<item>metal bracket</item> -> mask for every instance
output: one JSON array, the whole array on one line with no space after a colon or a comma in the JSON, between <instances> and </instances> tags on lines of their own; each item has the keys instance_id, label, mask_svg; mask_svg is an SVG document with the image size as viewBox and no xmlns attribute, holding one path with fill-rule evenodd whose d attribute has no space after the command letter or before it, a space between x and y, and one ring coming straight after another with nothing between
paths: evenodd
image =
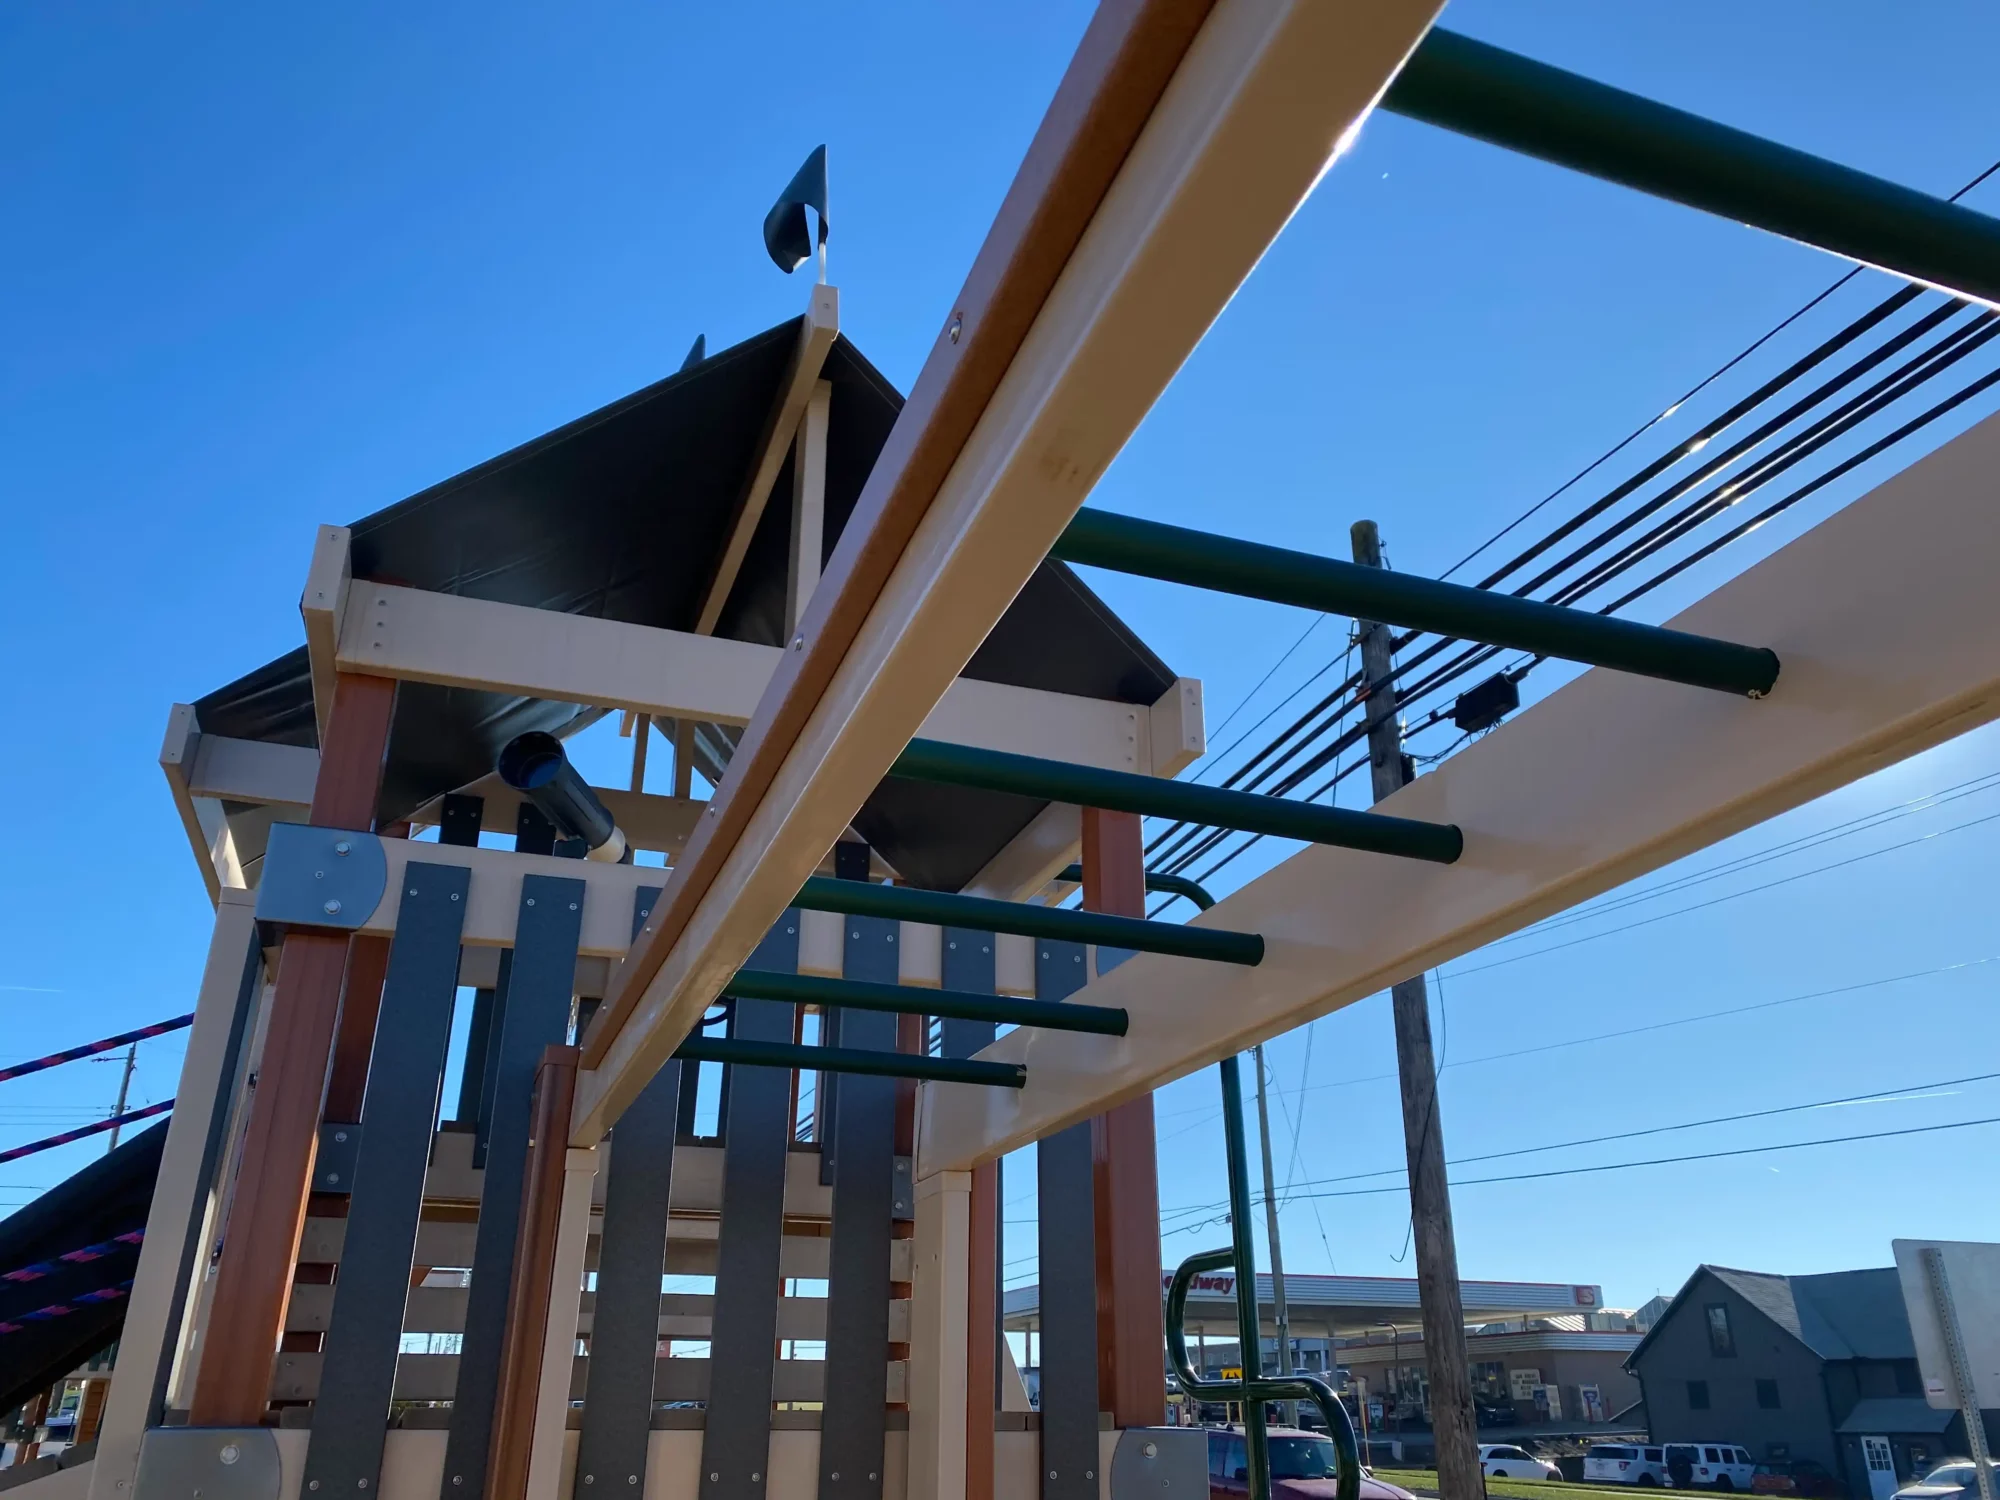
<instances>
[{"instance_id":1,"label":"metal bracket","mask_svg":"<svg viewBox=\"0 0 2000 1500\"><path fill-rule=\"evenodd\" d=\"M379 838L370 833L281 822L272 826L259 886L256 913L259 920L311 927L341 929L359 929L378 907L386 888L386 857Z\"/></svg>"},{"instance_id":2,"label":"metal bracket","mask_svg":"<svg viewBox=\"0 0 2000 1500\"><path fill-rule=\"evenodd\" d=\"M1208 1434L1204 1428L1153 1427L1120 1430L1111 1460L1109 1493L1112 1500L1151 1500L1156 1497L1173 1500L1206 1495L1208 1483Z\"/></svg>"},{"instance_id":3,"label":"metal bracket","mask_svg":"<svg viewBox=\"0 0 2000 1500\"><path fill-rule=\"evenodd\" d=\"M352 1194L363 1128L357 1123L323 1122L320 1127L313 1173L313 1191L321 1193Z\"/></svg>"},{"instance_id":4,"label":"metal bracket","mask_svg":"<svg viewBox=\"0 0 2000 1500\"><path fill-rule=\"evenodd\" d=\"M912 1157L899 1155L894 1158L893 1165L891 1219L900 1222L913 1221L915 1216Z\"/></svg>"},{"instance_id":5,"label":"metal bracket","mask_svg":"<svg viewBox=\"0 0 2000 1500\"><path fill-rule=\"evenodd\" d=\"M267 1428L168 1427L147 1429L142 1442L134 1488L135 1500L277 1500L281 1489L282 1468L275 1434Z\"/></svg>"}]
</instances>

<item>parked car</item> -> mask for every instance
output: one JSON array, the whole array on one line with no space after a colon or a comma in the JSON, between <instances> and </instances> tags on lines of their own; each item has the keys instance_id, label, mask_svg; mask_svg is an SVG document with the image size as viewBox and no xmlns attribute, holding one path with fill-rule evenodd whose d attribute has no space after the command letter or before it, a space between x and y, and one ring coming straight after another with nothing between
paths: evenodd
<instances>
[{"instance_id":1,"label":"parked car","mask_svg":"<svg viewBox=\"0 0 2000 1500\"><path fill-rule=\"evenodd\" d=\"M1334 1447L1326 1436L1294 1428L1273 1427L1268 1431L1273 1500L1333 1500L1337 1489ZM1247 1448L1241 1427L1208 1430L1210 1500L1238 1500L1248 1494ZM1374 1477L1364 1467L1359 1500L1416 1500L1408 1491Z\"/></svg>"},{"instance_id":2,"label":"parked car","mask_svg":"<svg viewBox=\"0 0 2000 1500\"><path fill-rule=\"evenodd\" d=\"M1486 1477L1560 1481L1563 1476L1555 1464L1536 1457L1517 1446L1501 1444L1480 1445L1478 1454L1482 1472Z\"/></svg>"},{"instance_id":3,"label":"parked car","mask_svg":"<svg viewBox=\"0 0 2000 1500\"><path fill-rule=\"evenodd\" d=\"M1895 1493L1896 1500L1971 1500L1978 1495L1977 1471L1971 1459L1947 1459L1933 1468L1922 1480L1898 1489ZM1989 1467L1995 1472L1996 1482L2000 1482L2000 1460L1989 1460Z\"/></svg>"},{"instance_id":4,"label":"parked car","mask_svg":"<svg viewBox=\"0 0 2000 1500\"><path fill-rule=\"evenodd\" d=\"M1751 1488L1757 1494L1796 1496L1809 1500L1837 1495L1840 1489L1838 1481L1824 1466L1812 1459L1757 1465L1753 1473Z\"/></svg>"},{"instance_id":5,"label":"parked car","mask_svg":"<svg viewBox=\"0 0 2000 1500\"><path fill-rule=\"evenodd\" d=\"M1630 1484L1642 1487L1660 1487L1668 1483L1663 1447L1657 1445L1627 1444L1594 1444L1586 1452L1583 1475L1585 1482Z\"/></svg>"},{"instance_id":6,"label":"parked car","mask_svg":"<svg viewBox=\"0 0 2000 1500\"><path fill-rule=\"evenodd\" d=\"M1756 1466L1747 1451L1736 1445L1702 1442L1689 1444L1665 1444L1663 1450L1669 1481L1677 1487L1710 1488L1722 1491L1746 1491L1751 1489ZM1684 1467L1687 1476L1684 1481L1679 1475Z\"/></svg>"}]
</instances>

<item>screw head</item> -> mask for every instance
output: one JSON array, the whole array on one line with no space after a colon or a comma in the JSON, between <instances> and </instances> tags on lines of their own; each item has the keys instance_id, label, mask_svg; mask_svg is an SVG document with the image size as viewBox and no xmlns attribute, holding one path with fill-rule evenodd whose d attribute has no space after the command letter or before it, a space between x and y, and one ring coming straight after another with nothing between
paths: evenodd
<instances>
[{"instance_id":1,"label":"screw head","mask_svg":"<svg viewBox=\"0 0 2000 1500\"><path fill-rule=\"evenodd\" d=\"M804 638L802 634L799 634L794 637L792 644L793 651L802 651L804 643Z\"/></svg>"},{"instance_id":2,"label":"screw head","mask_svg":"<svg viewBox=\"0 0 2000 1500\"><path fill-rule=\"evenodd\" d=\"M536 902L535 898L531 897L527 897L525 903L528 906L534 906Z\"/></svg>"},{"instance_id":3,"label":"screw head","mask_svg":"<svg viewBox=\"0 0 2000 1500\"><path fill-rule=\"evenodd\" d=\"M309 1490L316 1491L320 1488L321 1481L314 1479L309 1482L308 1486Z\"/></svg>"},{"instance_id":4,"label":"screw head","mask_svg":"<svg viewBox=\"0 0 2000 1500\"><path fill-rule=\"evenodd\" d=\"M1158 1453L1158 1449L1156 1443L1148 1442L1143 1445L1142 1451L1145 1457L1150 1458L1156 1457Z\"/></svg>"},{"instance_id":5,"label":"screw head","mask_svg":"<svg viewBox=\"0 0 2000 1500\"><path fill-rule=\"evenodd\" d=\"M236 1443L229 1443L222 1447L219 1454L220 1460L224 1465L233 1465L241 1458L241 1449Z\"/></svg>"},{"instance_id":6,"label":"screw head","mask_svg":"<svg viewBox=\"0 0 2000 1500\"><path fill-rule=\"evenodd\" d=\"M455 902L460 900L460 894L456 892L452 892L449 899Z\"/></svg>"},{"instance_id":7,"label":"screw head","mask_svg":"<svg viewBox=\"0 0 2000 1500\"><path fill-rule=\"evenodd\" d=\"M586 1474L583 1481L585 1485L589 1485L594 1484L594 1474Z\"/></svg>"},{"instance_id":8,"label":"screw head","mask_svg":"<svg viewBox=\"0 0 2000 1500\"><path fill-rule=\"evenodd\" d=\"M329 1184L337 1184L340 1180L339 1174L331 1172L327 1174L327 1180Z\"/></svg>"},{"instance_id":9,"label":"screw head","mask_svg":"<svg viewBox=\"0 0 2000 1500\"><path fill-rule=\"evenodd\" d=\"M578 910L578 903L573 902L569 904L569 908L572 912Z\"/></svg>"},{"instance_id":10,"label":"screw head","mask_svg":"<svg viewBox=\"0 0 2000 1500\"><path fill-rule=\"evenodd\" d=\"M628 1485L636 1485L638 1482L638 1476L635 1474L628 1474Z\"/></svg>"},{"instance_id":11,"label":"screw head","mask_svg":"<svg viewBox=\"0 0 2000 1500\"><path fill-rule=\"evenodd\" d=\"M961 339L963 327L963 312L955 313L947 330L947 336L950 343L956 345Z\"/></svg>"},{"instance_id":12,"label":"screw head","mask_svg":"<svg viewBox=\"0 0 2000 1500\"><path fill-rule=\"evenodd\" d=\"M337 899L328 899L323 906L324 912L329 915L338 914L342 909L342 903Z\"/></svg>"},{"instance_id":13,"label":"screw head","mask_svg":"<svg viewBox=\"0 0 2000 1500\"><path fill-rule=\"evenodd\" d=\"M334 847L334 851L337 856L347 856L351 851L351 845L347 840L337 841Z\"/></svg>"}]
</instances>

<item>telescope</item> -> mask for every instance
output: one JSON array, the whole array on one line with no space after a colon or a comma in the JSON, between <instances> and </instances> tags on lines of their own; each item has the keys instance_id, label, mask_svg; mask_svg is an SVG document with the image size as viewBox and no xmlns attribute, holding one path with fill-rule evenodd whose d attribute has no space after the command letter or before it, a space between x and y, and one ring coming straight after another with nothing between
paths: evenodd
<instances>
[{"instance_id":1,"label":"telescope","mask_svg":"<svg viewBox=\"0 0 2000 1500\"><path fill-rule=\"evenodd\" d=\"M502 749L495 770L507 785L528 797L564 837L583 840L589 859L613 863L622 862L627 852L627 841L608 810L568 760L563 743L550 733L535 731L521 734Z\"/></svg>"}]
</instances>

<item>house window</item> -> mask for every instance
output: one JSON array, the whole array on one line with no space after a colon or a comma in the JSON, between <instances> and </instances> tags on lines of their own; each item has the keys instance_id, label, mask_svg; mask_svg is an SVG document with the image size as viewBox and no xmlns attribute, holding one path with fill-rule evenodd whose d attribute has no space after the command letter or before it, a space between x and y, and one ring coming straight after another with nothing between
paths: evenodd
<instances>
[{"instance_id":1,"label":"house window","mask_svg":"<svg viewBox=\"0 0 2000 1500\"><path fill-rule=\"evenodd\" d=\"M1755 1381L1757 1402L1760 1408L1770 1410L1779 1409L1781 1405L1777 1382L1771 1379L1759 1379Z\"/></svg>"},{"instance_id":2,"label":"house window","mask_svg":"<svg viewBox=\"0 0 2000 1500\"><path fill-rule=\"evenodd\" d=\"M1691 1410L1707 1410L1710 1406L1708 1383L1704 1380L1687 1381L1687 1395L1688 1405Z\"/></svg>"},{"instance_id":3,"label":"house window","mask_svg":"<svg viewBox=\"0 0 2000 1500\"><path fill-rule=\"evenodd\" d=\"M1735 1352L1727 1305L1722 1304L1708 1304L1705 1309L1711 1354L1715 1357L1726 1358L1734 1356Z\"/></svg>"}]
</instances>

